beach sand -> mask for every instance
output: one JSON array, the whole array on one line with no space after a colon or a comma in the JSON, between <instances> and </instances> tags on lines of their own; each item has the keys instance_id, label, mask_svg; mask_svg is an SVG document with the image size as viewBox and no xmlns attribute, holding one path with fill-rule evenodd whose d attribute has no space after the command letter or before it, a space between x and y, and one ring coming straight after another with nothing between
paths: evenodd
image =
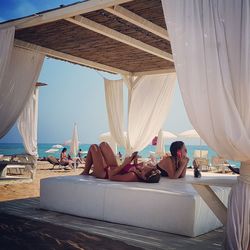
<instances>
[{"instance_id":1,"label":"beach sand","mask_svg":"<svg viewBox=\"0 0 250 250\"><path fill-rule=\"evenodd\" d=\"M76 175L80 174L83 170L83 165L76 169L76 171L72 170L59 170L58 167L55 167L55 170L49 170L53 167L52 166L51 164L45 161L39 161L37 167L36 176L33 182L29 183L7 184L0 185L0 201L4 201L18 199L35 197L39 197L40 195L40 180L44 178L56 176L65 176Z\"/></svg>"}]
</instances>

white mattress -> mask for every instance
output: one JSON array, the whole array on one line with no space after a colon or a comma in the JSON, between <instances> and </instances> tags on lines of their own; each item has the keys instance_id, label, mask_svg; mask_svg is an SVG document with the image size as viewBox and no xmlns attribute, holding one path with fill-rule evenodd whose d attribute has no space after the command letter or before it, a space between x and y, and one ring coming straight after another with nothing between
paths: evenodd
<instances>
[{"instance_id":1,"label":"white mattress","mask_svg":"<svg viewBox=\"0 0 250 250\"><path fill-rule=\"evenodd\" d=\"M216 217L193 188L191 184L187 184L185 179L173 180L162 178L159 184L113 182L106 180L102 180L89 176L70 176L66 177L54 177L41 180L41 189L40 200L41 208L84 217L118 223L146 228L193 237L200 235L222 226ZM217 194L226 205L230 189L229 188L213 187ZM188 176L189 179L194 177Z\"/></svg>"}]
</instances>

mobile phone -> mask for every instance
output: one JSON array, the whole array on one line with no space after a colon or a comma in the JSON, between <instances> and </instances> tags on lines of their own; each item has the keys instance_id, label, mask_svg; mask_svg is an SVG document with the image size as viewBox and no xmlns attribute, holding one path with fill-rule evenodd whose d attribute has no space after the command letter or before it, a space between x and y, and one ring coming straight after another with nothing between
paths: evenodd
<instances>
[{"instance_id":1,"label":"mobile phone","mask_svg":"<svg viewBox=\"0 0 250 250\"><path fill-rule=\"evenodd\" d=\"M177 153L177 158L181 159L182 158L182 154L181 150L178 150Z\"/></svg>"}]
</instances>

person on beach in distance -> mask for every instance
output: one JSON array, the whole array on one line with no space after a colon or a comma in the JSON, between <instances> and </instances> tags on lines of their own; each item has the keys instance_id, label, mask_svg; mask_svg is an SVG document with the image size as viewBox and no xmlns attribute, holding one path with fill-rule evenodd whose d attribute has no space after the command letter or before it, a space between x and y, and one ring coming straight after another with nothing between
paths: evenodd
<instances>
[{"instance_id":1,"label":"person on beach in distance","mask_svg":"<svg viewBox=\"0 0 250 250\"><path fill-rule=\"evenodd\" d=\"M170 148L171 156L163 157L163 159L157 164L156 165L157 169L160 170L162 176L168 177L172 179L183 178L186 174L186 170L189 159L187 156L187 150L185 145L184 142L180 141L176 141L171 144Z\"/></svg>"},{"instance_id":2,"label":"person on beach in distance","mask_svg":"<svg viewBox=\"0 0 250 250\"><path fill-rule=\"evenodd\" d=\"M78 159L77 160L78 163L83 164L84 161L82 157L82 149L80 148L77 154Z\"/></svg>"},{"instance_id":3,"label":"person on beach in distance","mask_svg":"<svg viewBox=\"0 0 250 250\"><path fill-rule=\"evenodd\" d=\"M130 157L126 157L121 165L117 164L116 156L107 142L102 142L99 146L95 144L91 145L88 152L86 159L85 166L84 170L82 174L85 175L89 175L90 170L93 164L93 171L91 175L101 179L108 179L112 181L134 182L138 181L142 181L150 183L155 183L159 182L160 176L160 171L154 166L145 165L142 163L138 164L136 163L132 164L133 161L136 161L137 156L137 152L134 152Z\"/></svg>"},{"instance_id":4,"label":"person on beach in distance","mask_svg":"<svg viewBox=\"0 0 250 250\"><path fill-rule=\"evenodd\" d=\"M68 164L72 169L73 167L73 160L68 158L67 153L67 148L63 148L61 153L60 156L60 163L62 163L62 165L66 165Z\"/></svg>"}]
</instances>

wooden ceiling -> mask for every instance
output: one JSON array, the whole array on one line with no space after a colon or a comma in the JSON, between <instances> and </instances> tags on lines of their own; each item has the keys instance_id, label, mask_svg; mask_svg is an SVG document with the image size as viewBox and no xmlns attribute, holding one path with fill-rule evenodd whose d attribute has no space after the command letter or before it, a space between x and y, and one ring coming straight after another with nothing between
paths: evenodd
<instances>
[{"instance_id":1,"label":"wooden ceiling","mask_svg":"<svg viewBox=\"0 0 250 250\"><path fill-rule=\"evenodd\" d=\"M79 57L79 64L116 73L138 73L174 71L174 67L170 42L167 36L167 32L161 2L160 0L133 0L119 5L116 14L116 9L111 5L106 8L88 12L84 11L83 14L70 16L70 12L65 19L61 18L41 24L33 26L31 19L29 27L17 28L15 34L16 41L20 46L20 40L24 47L31 49L38 48L49 56L72 62L77 63ZM139 21L143 21L141 26L127 18L127 11L129 17L139 16ZM7 22L7 24L19 24L21 19ZM75 6L84 4L84 2L74 4ZM46 12L38 13L37 16L50 12ZM50 10L51 12L61 10L61 8L54 10ZM95 2L91 0L85 3ZM159 29L159 33L154 31ZM102 68L101 65L108 66ZM65 9L70 7L64 6ZM94 1L98 4L98 0Z\"/></svg>"}]
</instances>

